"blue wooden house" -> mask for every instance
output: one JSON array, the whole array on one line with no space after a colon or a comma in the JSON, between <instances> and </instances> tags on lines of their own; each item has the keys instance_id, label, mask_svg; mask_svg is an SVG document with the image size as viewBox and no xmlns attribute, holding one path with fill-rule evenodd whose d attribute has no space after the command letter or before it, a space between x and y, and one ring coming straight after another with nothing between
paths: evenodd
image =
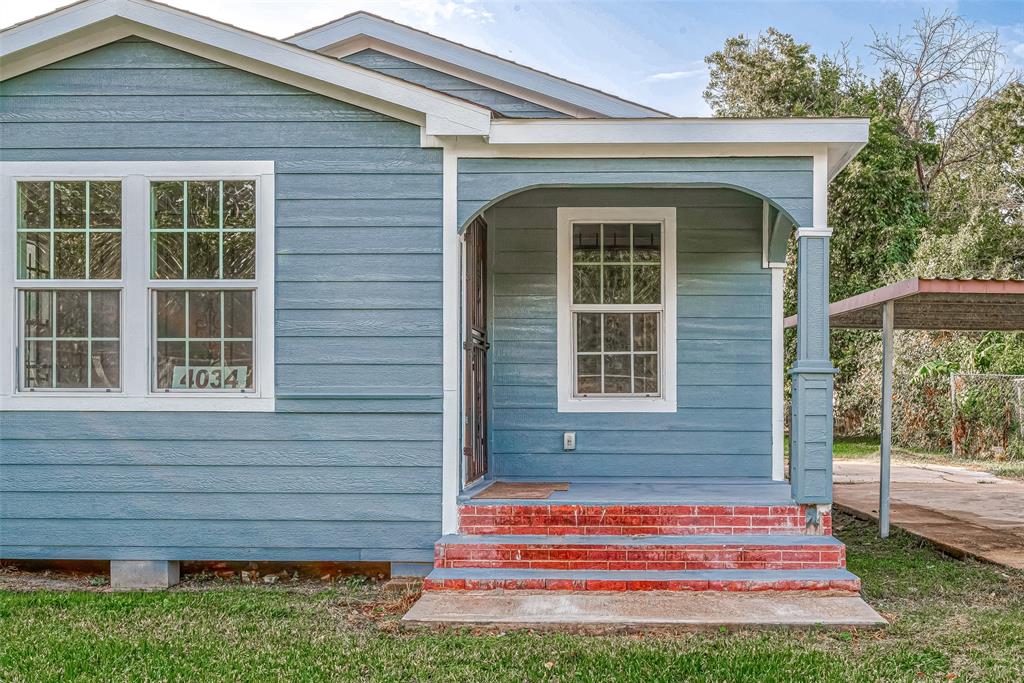
<instances>
[{"instance_id":1,"label":"blue wooden house","mask_svg":"<svg viewBox=\"0 0 1024 683\"><path fill-rule=\"evenodd\" d=\"M865 119L683 119L361 12L280 41L147 0L85 0L0 33L0 559L111 559L115 585L173 583L181 560L390 561L394 574L430 573L429 588L716 589L857 590L830 526L833 371L829 358L827 187L868 140ZM786 244L794 234L798 244L798 348L795 366L783 368L782 309ZM789 466L783 462L784 373L793 379Z\"/></svg>"}]
</instances>

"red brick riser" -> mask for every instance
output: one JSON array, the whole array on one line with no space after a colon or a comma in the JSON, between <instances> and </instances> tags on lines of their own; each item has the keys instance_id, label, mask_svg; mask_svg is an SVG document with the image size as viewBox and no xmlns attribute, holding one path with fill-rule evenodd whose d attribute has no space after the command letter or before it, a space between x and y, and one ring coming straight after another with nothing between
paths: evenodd
<instances>
[{"instance_id":1,"label":"red brick riser","mask_svg":"<svg viewBox=\"0 0 1024 683\"><path fill-rule=\"evenodd\" d=\"M460 533L470 535L512 534L517 535L692 535L715 534L795 534L812 533L831 536L831 516L827 512L822 517L822 529L811 531L807 528L805 506L793 506L635 505L613 506L561 505L468 505L460 507Z\"/></svg>"},{"instance_id":2,"label":"red brick riser","mask_svg":"<svg viewBox=\"0 0 1024 683\"><path fill-rule=\"evenodd\" d=\"M763 591L827 591L846 594L857 593L860 589L859 579L849 579L825 581L781 579L777 581L712 581L700 580L634 581L607 579L448 579L439 580L427 578L424 584L424 590L551 590L578 591L719 591L740 592Z\"/></svg>"},{"instance_id":3,"label":"red brick riser","mask_svg":"<svg viewBox=\"0 0 1024 683\"><path fill-rule=\"evenodd\" d=\"M751 546L649 546L629 547L618 545L560 545L554 541L543 544L479 544L463 543L448 545L437 544L434 565L441 568L482 568L580 570L703 570L726 569L840 569L845 567L845 546L805 547Z\"/></svg>"}]
</instances>

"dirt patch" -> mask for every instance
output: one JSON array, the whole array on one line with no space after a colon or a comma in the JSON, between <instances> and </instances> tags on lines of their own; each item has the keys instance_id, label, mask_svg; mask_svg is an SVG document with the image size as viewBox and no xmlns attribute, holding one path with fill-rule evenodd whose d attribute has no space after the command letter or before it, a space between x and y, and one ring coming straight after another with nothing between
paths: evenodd
<instances>
[{"instance_id":1,"label":"dirt patch","mask_svg":"<svg viewBox=\"0 0 1024 683\"><path fill-rule=\"evenodd\" d=\"M110 590L108 577L102 574L94 574L46 569L36 571L23 569L13 566L1 566L0 571L0 590L16 592L22 592L43 590L52 591L81 591L102 592Z\"/></svg>"},{"instance_id":2,"label":"dirt patch","mask_svg":"<svg viewBox=\"0 0 1024 683\"><path fill-rule=\"evenodd\" d=\"M292 568L271 567L261 563L259 567L204 567L183 576L181 582L168 590L175 591L193 591L220 590L233 586L243 586L256 590L281 590L309 595L340 588L344 593L375 595L380 592L383 604L405 601L410 594L419 595L422 583L418 580L405 580L388 585L384 574L375 571L372 575L328 572L317 578L312 578L317 572L300 573ZM22 592L35 591L71 592L76 591L111 592L108 572L89 572L44 566L7 563L0 566L0 591ZM246 566L250 563L237 563Z\"/></svg>"}]
</instances>

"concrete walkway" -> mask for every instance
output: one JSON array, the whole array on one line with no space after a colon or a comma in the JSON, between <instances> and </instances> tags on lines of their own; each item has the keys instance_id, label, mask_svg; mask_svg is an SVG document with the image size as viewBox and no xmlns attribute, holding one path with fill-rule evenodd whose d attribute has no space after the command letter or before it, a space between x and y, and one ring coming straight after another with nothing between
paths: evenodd
<instances>
[{"instance_id":1,"label":"concrete walkway","mask_svg":"<svg viewBox=\"0 0 1024 683\"><path fill-rule=\"evenodd\" d=\"M930 541L954 556L969 556L1024 570L1024 482L998 478L991 474L952 466L903 464L894 462L891 469L891 524ZM838 460L834 462L834 499L836 506L847 510L860 517L877 520L879 460Z\"/></svg>"},{"instance_id":2,"label":"concrete walkway","mask_svg":"<svg viewBox=\"0 0 1024 683\"><path fill-rule=\"evenodd\" d=\"M526 591L497 591L472 592L427 591L402 619L406 625L490 625L509 628L571 628L649 631L653 626L685 629L798 627L869 628L884 626L886 621L859 597L846 595L818 595L814 592L734 593L720 591L676 593L665 592L587 593L548 591L537 593Z\"/></svg>"}]
</instances>

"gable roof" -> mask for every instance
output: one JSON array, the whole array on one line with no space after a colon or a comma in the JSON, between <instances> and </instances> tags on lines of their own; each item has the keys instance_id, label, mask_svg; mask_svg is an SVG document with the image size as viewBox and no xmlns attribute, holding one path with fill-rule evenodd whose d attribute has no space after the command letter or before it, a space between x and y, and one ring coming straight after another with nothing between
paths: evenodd
<instances>
[{"instance_id":1,"label":"gable roof","mask_svg":"<svg viewBox=\"0 0 1024 683\"><path fill-rule=\"evenodd\" d=\"M441 137L451 137L453 145L482 156L597 156L610 154L628 157L683 153L702 156L822 156L831 179L868 141L867 119L745 119L679 118L664 116L565 118L502 118L486 107L305 48L149 0L84 0L0 31L0 82L132 35L422 126L422 144L437 147Z\"/></svg>"},{"instance_id":2,"label":"gable roof","mask_svg":"<svg viewBox=\"0 0 1024 683\"><path fill-rule=\"evenodd\" d=\"M493 111L482 106L318 53L304 48L150 0L83 0L50 13L0 31L0 81L7 79L128 36L135 35L254 73L421 125L427 135L487 135Z\"/></svg>"},{"instance_id":3,"label":"gable roof","mask_svg":"<svg viewBox=\"0 0 1024 683\"><path fill-rule=\"evenodd\" d=\"M317 27L311 28L285 39L291 43L336 57L343 57L370 48L518 97L573 116L582 118L601 117L633 118L642 117L668 117L666 113L517 63L364 11L358 11Z\"/></svg>"}]
</instances>

